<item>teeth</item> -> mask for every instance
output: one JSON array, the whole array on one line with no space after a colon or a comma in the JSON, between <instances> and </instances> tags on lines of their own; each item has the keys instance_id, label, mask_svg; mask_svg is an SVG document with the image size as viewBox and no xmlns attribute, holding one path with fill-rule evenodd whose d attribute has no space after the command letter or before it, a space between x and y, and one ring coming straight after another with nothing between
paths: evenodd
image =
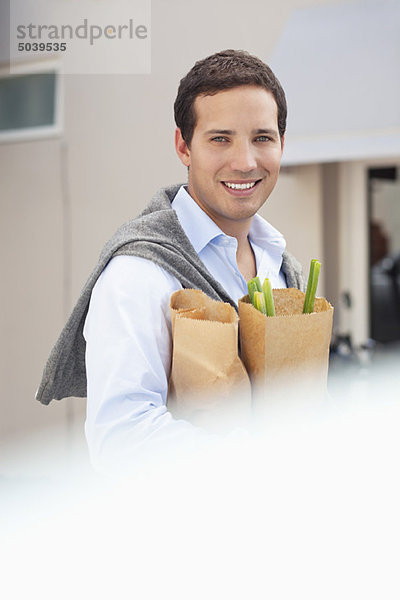
<instances>
[{"instance_id":1,"label":"teeth","mask_svg":"<svg viewBox=\"0 0 400 600\"><path fill-rule=\"evenodd\" d=\"M237 190L243 190L253 188L256 182L240 184L227 182L224 182L225 185L229 188Z\"/></svg>"}]
</instances>

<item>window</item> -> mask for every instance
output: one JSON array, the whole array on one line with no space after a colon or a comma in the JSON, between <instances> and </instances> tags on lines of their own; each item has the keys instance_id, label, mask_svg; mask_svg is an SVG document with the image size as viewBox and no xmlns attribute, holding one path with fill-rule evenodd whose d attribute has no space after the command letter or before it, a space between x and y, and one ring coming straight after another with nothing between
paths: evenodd
<instances>
[{"instance_id":1,"label":"window","mask_svg":"<svg viewBox=\"0 0 400 600\"><path fill-rule=\"evenodd\" d=\"M30 72L11 74L0 74L0 141L6 142L42 138L61 134L60 115L60 76L55 68L33 70L30 66Z\"/></svg>"}]
</instances>

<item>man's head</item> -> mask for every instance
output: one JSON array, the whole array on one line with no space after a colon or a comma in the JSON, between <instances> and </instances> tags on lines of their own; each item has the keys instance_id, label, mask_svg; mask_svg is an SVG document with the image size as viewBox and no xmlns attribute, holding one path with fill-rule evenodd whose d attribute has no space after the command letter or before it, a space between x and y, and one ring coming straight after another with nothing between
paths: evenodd
<instances>
[{"instance_id":1,"label":"man's head","mask_svg":"<svg viewBox=\"0 0 400 600\"><path fill-rule=\"evenodd\" d=\"M190 146L197 119L195 108L195 101L198 96L204 96L213 95L219 92L245 85L258 86L270 92L274 98L278 108L278 127L280 138L283 138L286 129L287 107L284 92L278 80L269 67L258 58L244 51L230 50L225 50L197 62L185 77L181 80L174 106L175 120L185 142Z\"/></svg>"},{"instance_id":2,"label":"man's head","mask_svg":"<svg viewBox=\"0 0 400 600\"><path fill-rule=\"evenodd\" d=\"M188 169L188 192L196 202L225 233L236 236L247 235L253 216L265 202L273 190L278 178L283 147L286 115L286 103L282 88L268 67L258 59L243 52L228 50L198 62L181 82L175 106L177 126L175 140L176 151L181 161Z\"/></svg>"}]
</instances>

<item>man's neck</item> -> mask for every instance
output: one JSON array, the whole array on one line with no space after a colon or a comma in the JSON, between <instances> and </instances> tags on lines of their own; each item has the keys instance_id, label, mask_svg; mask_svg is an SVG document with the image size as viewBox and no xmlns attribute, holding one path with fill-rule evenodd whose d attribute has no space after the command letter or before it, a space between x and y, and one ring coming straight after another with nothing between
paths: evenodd
<instances>
[{"instance_id":1,"label":"man's neck","mask_svg":"<svg viewBox=\"0 0 400 600\"><path fill-rule=\"evenodd\" d=\"M185 185L185 190L200 207L226 235L236 238L237 242L237 247L236 258L238 267L246 281L256 276L256 263L255 256L248 238L249 233L253 217L251 217L242 221L233 221L226 219L216 218L207 211L196 199L194 194L190 194L189 188Z\"/></svg>"},{"instance_id":2,"label":"man's neck","mask_svg":"<svg viewBox=\"0 0 400 600\"><path fill-rule=\"evenodd\" d=\"M255 256L253 250L249 241L248 237L246 236L245 240L238 241L238 245L236 255L237 264L240 271L246 281L248 281L256 276L257 272Z\"/></svg>"},{"instance_id":3,"label":"man's neck","mask_svg":"<svg viewBox=\"0 0 400 600\"><path fill-rule=\"evenodd\" d=\"M257 273L255 256L248 237L252 220L252 218L247 221L240 223L217 223L221 230L227 235L231 237L235 237L237 241L237 248L236 257L238 268L246 281L256 276Z\"/></svg>"},{"instance_id":4,"label":"man's neck","mask_svg":"<svg viewBox=\"0 0 400 600\"><path fill-rule=\"evenodd\" d=\"M242 221L233 221L226 219L217 219L212 217L214 216L210 215L210 217L226 235L236 238L238 243L238 247L246 244L251 226L252 221L253 217L247 219Z\"/></svg>"},{"instance_id":5,"label":"man's neck","mask_svg":"<svg viewBox=\"0 0 400 600\"><path fill-rule=\"evenodd\" d=\"M255 256L248 236L251 223L250 219L246 224L240 224L240 227L230 227L219 224L219 226L225 234L236 238L237 244L236 259L239 271L240 271L246 281L251 279L256 276L257 273Z\"/></svg>"}]
</instances>

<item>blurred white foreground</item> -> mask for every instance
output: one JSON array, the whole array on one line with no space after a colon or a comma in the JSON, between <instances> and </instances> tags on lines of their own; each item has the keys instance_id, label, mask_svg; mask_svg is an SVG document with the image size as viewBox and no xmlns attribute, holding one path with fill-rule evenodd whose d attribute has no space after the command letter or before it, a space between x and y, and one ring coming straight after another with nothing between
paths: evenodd
<instances>
[{"instance_id":1,"label":"blurred white foreground","mask_svg":"<svg viewBox=\"0 0 400 600\"><path fill-rule=\"evenodd\" d=\"M381 371L354 385L342 379L336 389L346 389L346 395L329 399L323 405L309 401L271 407L262 431L252 436L225 441L189 454L181 447L176 455L139 461L128 478L116 480L100 478L89 470L86 455L66 464L59 457L51 461L54 438L44 439L32 459L21 454L16 476L2 476L1 595L4 599L156 599L291 599L399 599L400 595L400 484L399 480L400 434L399 363L383 364ZM45 463L47 473L39 471ZM22 477L24 467L29 476Z\"/></svg>"}]
</instances>

